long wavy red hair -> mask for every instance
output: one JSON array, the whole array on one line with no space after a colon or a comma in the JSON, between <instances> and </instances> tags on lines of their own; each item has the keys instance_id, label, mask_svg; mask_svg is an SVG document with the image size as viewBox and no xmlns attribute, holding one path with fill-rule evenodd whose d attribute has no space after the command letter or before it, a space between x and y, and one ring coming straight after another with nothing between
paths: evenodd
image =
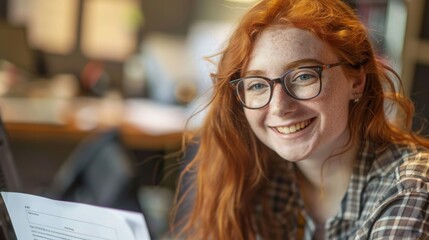
<instances>
[{"instance_id":1,"label":"long wavy red hair","mask_svg":"<svg viewBox=\"0 0 429 240\"><path fill-rule=\"evenodd\" d=\"M269 27L276 25L293 26L310 32L330 45L339 57L350 64L344 68L347 74L366 74L366 84L363 94L359 102L350 104L349 117L349 127L352 140L368 139L377 143L382 147L390 142L417 142L429 147L429 142L411 131L411 123L414 110L412 104L402 93L400 80L396 73L390 68L376 55L368 36L367 30L353 10L340 0L263 0L258 3L245 14L222 53L217 72L212 76L214 81L213 94L205 121L197 133L199 140L199 151L183 172L179 184L183 183L185 177L191 179L192 191L192 206L187 217L179 220L179 236L188 239L255 239L257 234L264 236L263 230L254 225L255 202L264 190L264 179L272 162L271 153L253 134L245 117L241 106L235 97L229 83L231 79L239 78L246 67L255 41L262 32ZM187 195L177 200L179 209ZM269 213L264 220L268 225L271 220Z\"/></svg>"}]
</instances>

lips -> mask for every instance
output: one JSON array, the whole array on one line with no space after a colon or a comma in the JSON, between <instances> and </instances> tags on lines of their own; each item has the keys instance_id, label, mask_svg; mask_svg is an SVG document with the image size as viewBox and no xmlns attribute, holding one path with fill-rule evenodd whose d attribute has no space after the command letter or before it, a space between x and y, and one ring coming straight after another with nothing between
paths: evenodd
<instances>
[{"instance_id":1,"label":"lips","mask_svg":"<svg viewBox=\"0 0 429 240\"><path fill-rule=\"evenodd\" d=\"M314 118L303 121L288 126L276 127L275 128L279 133L284 134L289 134L301 131L307 127L313 122Z\"/></svg>"}]
</instances>

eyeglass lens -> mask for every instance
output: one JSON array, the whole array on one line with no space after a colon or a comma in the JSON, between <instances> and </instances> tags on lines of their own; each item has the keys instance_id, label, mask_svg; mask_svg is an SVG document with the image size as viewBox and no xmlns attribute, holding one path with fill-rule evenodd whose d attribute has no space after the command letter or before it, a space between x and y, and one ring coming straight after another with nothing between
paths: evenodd
<instances>
[{"instance_id":1,"label":"eyeglass lens","mask_svg":"<svg viewBox=\"0 0 429 240\"><path fill-rule=\"evenodd\" d=\"M315 97L319 94L321 85L319 74L314 69L308 68L300 68L302 69L297 69L287 72L284 76L280 78L283 89L294 98L301 100L311 99ZM235 86L240 100L246 107L254 109L263 107L268 104L272 96L273 89L275 85L274 81L267 78L259 77L245 77Z\"/></svg>"}]
</instances>

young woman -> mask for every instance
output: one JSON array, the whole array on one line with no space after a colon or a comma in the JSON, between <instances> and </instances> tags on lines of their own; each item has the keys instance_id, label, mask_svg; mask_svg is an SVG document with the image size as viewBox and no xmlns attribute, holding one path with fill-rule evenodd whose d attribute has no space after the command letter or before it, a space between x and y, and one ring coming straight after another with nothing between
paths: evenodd
<instances>
[{"instance_id":1,"label":"young woman","mask_svg":"<svg viewBox=\"0 0 429 240\"><path fill-rule=\"evenodd\" d=\"M182 175L182 182L192 185L177 206L191 203L187 217L180 220L178 237L191 239L429 239L429 141L412 132L410 125L413 115L413 104L394 86L400 86L399 77L375 53L365 28L352 9L340 0L263 0L254 6L243 18L221 55L217 73L213 75L214 92L205 123L197 134L199 139L199 150Z\"/></svg>"}]
</instances>

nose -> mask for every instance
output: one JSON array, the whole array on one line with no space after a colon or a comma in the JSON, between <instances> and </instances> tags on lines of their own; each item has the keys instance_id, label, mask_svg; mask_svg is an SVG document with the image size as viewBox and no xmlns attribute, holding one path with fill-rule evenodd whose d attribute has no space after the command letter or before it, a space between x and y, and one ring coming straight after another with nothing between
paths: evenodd
<instances>
[{"instance_id":1,"label":"nose","mask_svg":"<svg viewBox=\"0 0 429 240\"><path fill-rule=\"evenodd\" d=\"M273 91L273 94L269 105L270 113L274 115L278 115L281 116L287 114L287 113L295 111L297 106L297 100L291 97L283 88L280 84L275 84Z\"/></svg>"}]
</instances>

